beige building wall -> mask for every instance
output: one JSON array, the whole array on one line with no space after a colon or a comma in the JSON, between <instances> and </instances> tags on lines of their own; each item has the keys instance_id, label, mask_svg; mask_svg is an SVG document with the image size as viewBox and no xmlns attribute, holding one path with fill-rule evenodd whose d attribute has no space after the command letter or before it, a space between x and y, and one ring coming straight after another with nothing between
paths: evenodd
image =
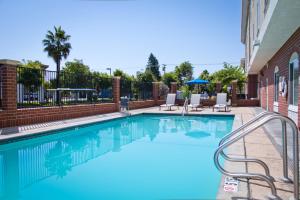
<instances>
[{"instance_id":1,"label":"beige building wall","mask_svg":"<svg viewBox=\"0 0 300 200\"><path fill-rule=\"evenodd\" d=\"M269 0L245 0L248 1L248 12L247 23L245 43L245 60L246 72L250 62L251 57L254 47L254 42L257 38L259 34L262 24L265 18L265 16L268 10Z\"/></svg>"}]
</instances>

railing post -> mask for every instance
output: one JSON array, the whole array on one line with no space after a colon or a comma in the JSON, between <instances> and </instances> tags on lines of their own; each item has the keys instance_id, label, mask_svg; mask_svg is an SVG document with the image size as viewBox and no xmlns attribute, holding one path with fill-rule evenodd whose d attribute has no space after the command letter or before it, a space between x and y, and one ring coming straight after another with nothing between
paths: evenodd
<instances>
[{"instance_id":1,"label":"railing post","mask_svg":"<svg viewBox=\"0 0 300 200\"><path fill-rule=\"evenodd\" d=\"M287 152L287 136L286 125L286 121L282 120L282 145L283 167L283 181L286 182L291 182L291 181L288 176L288 162L287 155L288 157Z\"/></svg>"},{"instance_id":2,"label":"railing post","mask_svg":"<svg viewBox=\"0 0 300 200\"><path fill-rule=\"evenodd\" d=\"M8 126L17 126L16 122L17 102L17 67L20 63L17 61L12 60L8 60L4 59L6 60L0 60L0 67L2 78L2 110L7 113L6 114L6 121L2 125L3 127Z\"/></svg>"},{"instance_id":3,"label":"railing post","mask_svg":"<svg viewBox=\"0 0 300 200\"><path fill-rule=\"evenodd\" d=\"M116 105L116 108L118 112L120 108L120 77L113 77L113 101Z\"/></svg>"},{"instance_id":4,"label":"railing post","mask_svg":"<svg viewBox=\"0 0 300 200\"><path fill-rule=\"evenodd\" d=\"M299 134L298 129L295 123L293 127L293 161L294 169L293 173L294 177L293 181L294 185L294 198L298 200L299 198Z\"/></svg>"}]
</instances>

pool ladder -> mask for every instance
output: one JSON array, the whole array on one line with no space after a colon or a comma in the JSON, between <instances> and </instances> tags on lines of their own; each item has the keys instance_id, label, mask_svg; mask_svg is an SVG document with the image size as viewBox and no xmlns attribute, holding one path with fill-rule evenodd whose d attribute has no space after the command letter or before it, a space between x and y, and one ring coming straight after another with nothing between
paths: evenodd
<instances>
[{"instance_id":1,"label":"pool ladder","mask_svg":"<svg viewBox=\"0 0 300 200\"><path fill-rule=\"evenodd\" d=\"M253 158L244 158L230 157L223 152L225 148L231 145L252 132L270 121L277 119L281 121L282 129L282 142L283 176L283 182L293 183L294 187L294 199L299 200L299 152L298 129L294 121L289 118L278 113L270 112L266 111L259 114L246 123L222 138L216 151L214 155L214 162L216 167L222 174L236 178L241 178L261 180L266 182L269 186L271 190L271 195L269 195L269 199L280 199L277 194L276 188L274 183L275 179L271 176L269 168L267 164L261 160ZM264 168L265 174L242 172L239 173L235 172L231 172L226 170L221 166L219 158L220 154L225 160L232 162L249 162L256 163L260 165ZM293 135L293 180L290 179L288 175L288 167L287 144L287 132L286 125L287 123L291 126Z\"/></svg>"},{"instance_id":2,"label":"pool ladder","mask_svg":"<svg viewBox=\"0 0 300 200\"><path fill-rule=\"evenodd\" d=\"M186 97L184 102L183 107L181 114L183 116L186 114L188 114L188 98Z\"/></svg>"}]
</instances>

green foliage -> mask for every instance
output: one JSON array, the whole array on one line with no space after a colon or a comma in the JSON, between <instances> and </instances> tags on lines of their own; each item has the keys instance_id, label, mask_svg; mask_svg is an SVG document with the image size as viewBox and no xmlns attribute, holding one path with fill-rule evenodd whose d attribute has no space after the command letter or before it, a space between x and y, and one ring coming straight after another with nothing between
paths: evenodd
<instances>
[{"instance_id":1,"label":"green foliage","mask_svg":"<svg viewBox=\"0 0 300 200\"><path fill-rule=\"evenodd\" d=\"M191 89L188 85L184 85L180 88L180 92L181 90L183 94L183 98L189 98L191 94Z\"/></svg>"},{"instance_id":2,"label":"green foliage","mask_svg":"<svg viewBox=\"0 0 300 200\"><path fill-rule=\"evenodd\" d=\"M112 80L110 75L106 73L92 72L93 86L94 86L93 88L98 92L102 89L106 89L112 87Z\"/></svg>"},{"instance_id":3,"label":"green foliage","mask_svg":"<svg viewBox=\"0 0 300 200\"><path fill-rule=\"evenodd\" d=\"M205 80L210 80L210 76L209 72L205 69L206 70L203 70L199 77L200 79Z\"/></svg>"},{"instance_id":4,"label":"green foliage","mask_svg":"<svg viewBox=\"0 0 300 200\"><path fill-rule=\"evenodd\" d=\"M156 81L155 77L154 76L151 72L146 70L144 73L138 73L137 76L137 81L140 82L152 82Z\"/></svg>"},{"instance_id":5,"label":"green foliage","mask_svg":"<svg viewBox=\"0 0 300 200\"><path fill-rule=\"evenodd\" d=\"M135 79L134 76L131 76L123 71L119 69L116 69L113 73L114 77L115 76L121 77L121 80L132 81Z\"/></svg>"},{"instance_id":6,"label":"green foliage","mask_svg":"<svg viewBox=\"0 0 300 200\"><path fill-rule=\"evenodd\" d=\"M200 79L204 80L208 80L209 82L209 84L205 85L200 85L199 88L200 86L200 91L205 91L209 93L214 93L215 91L216 84L211 81L212 77L209 73L208 70L204 69L206 70L203 70L199 77Z\"/></svg>"},{"instance_id":7,"label":"green foliage","mask_svg":"<svg viewBox=\"0 0 300 200\"><path fill-rule=\"evenodd\" d=\"M65 68L64 66L62 71L66 73L78 74L87 75L90 73L90 69L89 66L85 65L82 60L74 59L74 61L66 62L65 64Z\"/></svg>"},{"instance_id":8,"label":"green foliage","mask_svg":"<svg viewBox=\"0 0 300 200\"><path fill-rule=\"evenodd\" d=\"M137 77L135 82L134 80L133 88L134 87L135 98L137 98L137 94L140 97L145 94L150 94L150 93L152 90L152 82L156 81L155 77L154 76L151 71L146 70L144 73L137 73Z\"/></svg>"},{"instance_id":9,"label":"green foliage","mask_svg":"<svg viewBox=\"0 0 300 200\"><path fill-rule=\"evenodd\" d=\"M156 57L151 53L148 59L147 68L146 66L146 71L148 71L152 72L152 73L157 81L161 80L161 77L159 69L160 65L159 67L159 63Z\"/></svg>"},{"instance_id":10,"label":"green foliage","mask_svg":"<svg viewBox=\"0 0 300 200\"><path fill-rule=\"evenodd\" d=\"M191 64L192 63L190 63L186 61L186 62L181 63L180 65L175 67L175 74L178 79L178 81L181 86L187 81L191 80L193 75L193 68Z\"/></svg>"},{"instance_id":11,"label":"green foliage","mask_svg":"<svg viewBox=\"0 0 300 200\"><path fill-rule=\"evenodd\" d=\"M167 72L169 73L165 73L162 77L162 80L164 84L165 84L169 87L171 87L171 82L178 82L176 74L173 72Z\"/></svg>"},{"instance_id":12,"label":"green foliage","mask_svg":"<svg viewBox=\"0 0 300 200\"><path fill-rule=\"evenodd\" d=\"M18 83L23 84L25 88L26 89L32 92L38 89L38 87L42 85L43 81L43 75L44 71L42 69L42 63L38 61L33 61L29 60L23 62L18 69Z\"/></svg>"},{"instance_id":13,"label":"green foliage","mask_svg":"<svg viewBox=\"0 0 300 200\"><path fill-rule=\"evenodd\" d=\"M62 69L61 76L61 87L68 88L90 88L92 84L91 73L89 67L82 62L82 60L77 60L75 59L74 61L68 62L65 63L65 67Z\"/></svg>"},{"instance_id":14,"label":"green foliage","mask_svg":"<svg viewBox=\"0 0 300 200\"><path fill-rule=\"evenodd\" d=\"M133 76L131 76L119 69L116 69L113 73L114 77L115 76L121 77L120 84L121 96L131 96L133 91L132 92L132 87L135 81L135 77Z\"/></svg>"},{"instance_id":15,"label":"green foliage","mask_svg":"<svg viewBox=\"0 0 300 200\"><path fill-rule=\"evenodd\" d=\"M216 72L211 75L211 79L213 83L220 81L222 86L223 91L226 92L228 86L232 84L230 83L234 80L237 80L237 84L240 91L241 91L246 81L246 76L243 69L239 66L233 66L227 63L224 63L224 68Z\"/></svg>"}]
</instances>

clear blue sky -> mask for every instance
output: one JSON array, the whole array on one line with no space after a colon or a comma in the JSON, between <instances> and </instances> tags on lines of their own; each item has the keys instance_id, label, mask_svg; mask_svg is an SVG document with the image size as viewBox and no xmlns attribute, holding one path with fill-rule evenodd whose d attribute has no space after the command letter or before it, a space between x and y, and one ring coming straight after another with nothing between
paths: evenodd
<instances>
[{"instance_id":1,"label":"clear blue sky","mask_svg":"<svg viewBox=\"0 0 300 200\"><path fill-rule=\"evenodd\" d=\"M24 59L39 60L45 64L50 65L50 69L55 69L55 64L43 50L42 42L47 30L52 29L54 25L61 25L71 37L72 50L67 60L81 59L93 70L105 72L105 67L119 68L131 74L135 74L139 70L145 68L148 56L152 52L158 59L161 64L178 64L184 61L189 61L194 64L194 77L198 75L204 68L211 72L220 69L223 65L198 65L207 63L238 62L243 55L244 50L240 40L241 0L0 0L0 25L1 29L0 46L0 59L5 58L19 60ZM173 70L175 65L167 65L167 71Z\"/></svg>"}]
</instances>

